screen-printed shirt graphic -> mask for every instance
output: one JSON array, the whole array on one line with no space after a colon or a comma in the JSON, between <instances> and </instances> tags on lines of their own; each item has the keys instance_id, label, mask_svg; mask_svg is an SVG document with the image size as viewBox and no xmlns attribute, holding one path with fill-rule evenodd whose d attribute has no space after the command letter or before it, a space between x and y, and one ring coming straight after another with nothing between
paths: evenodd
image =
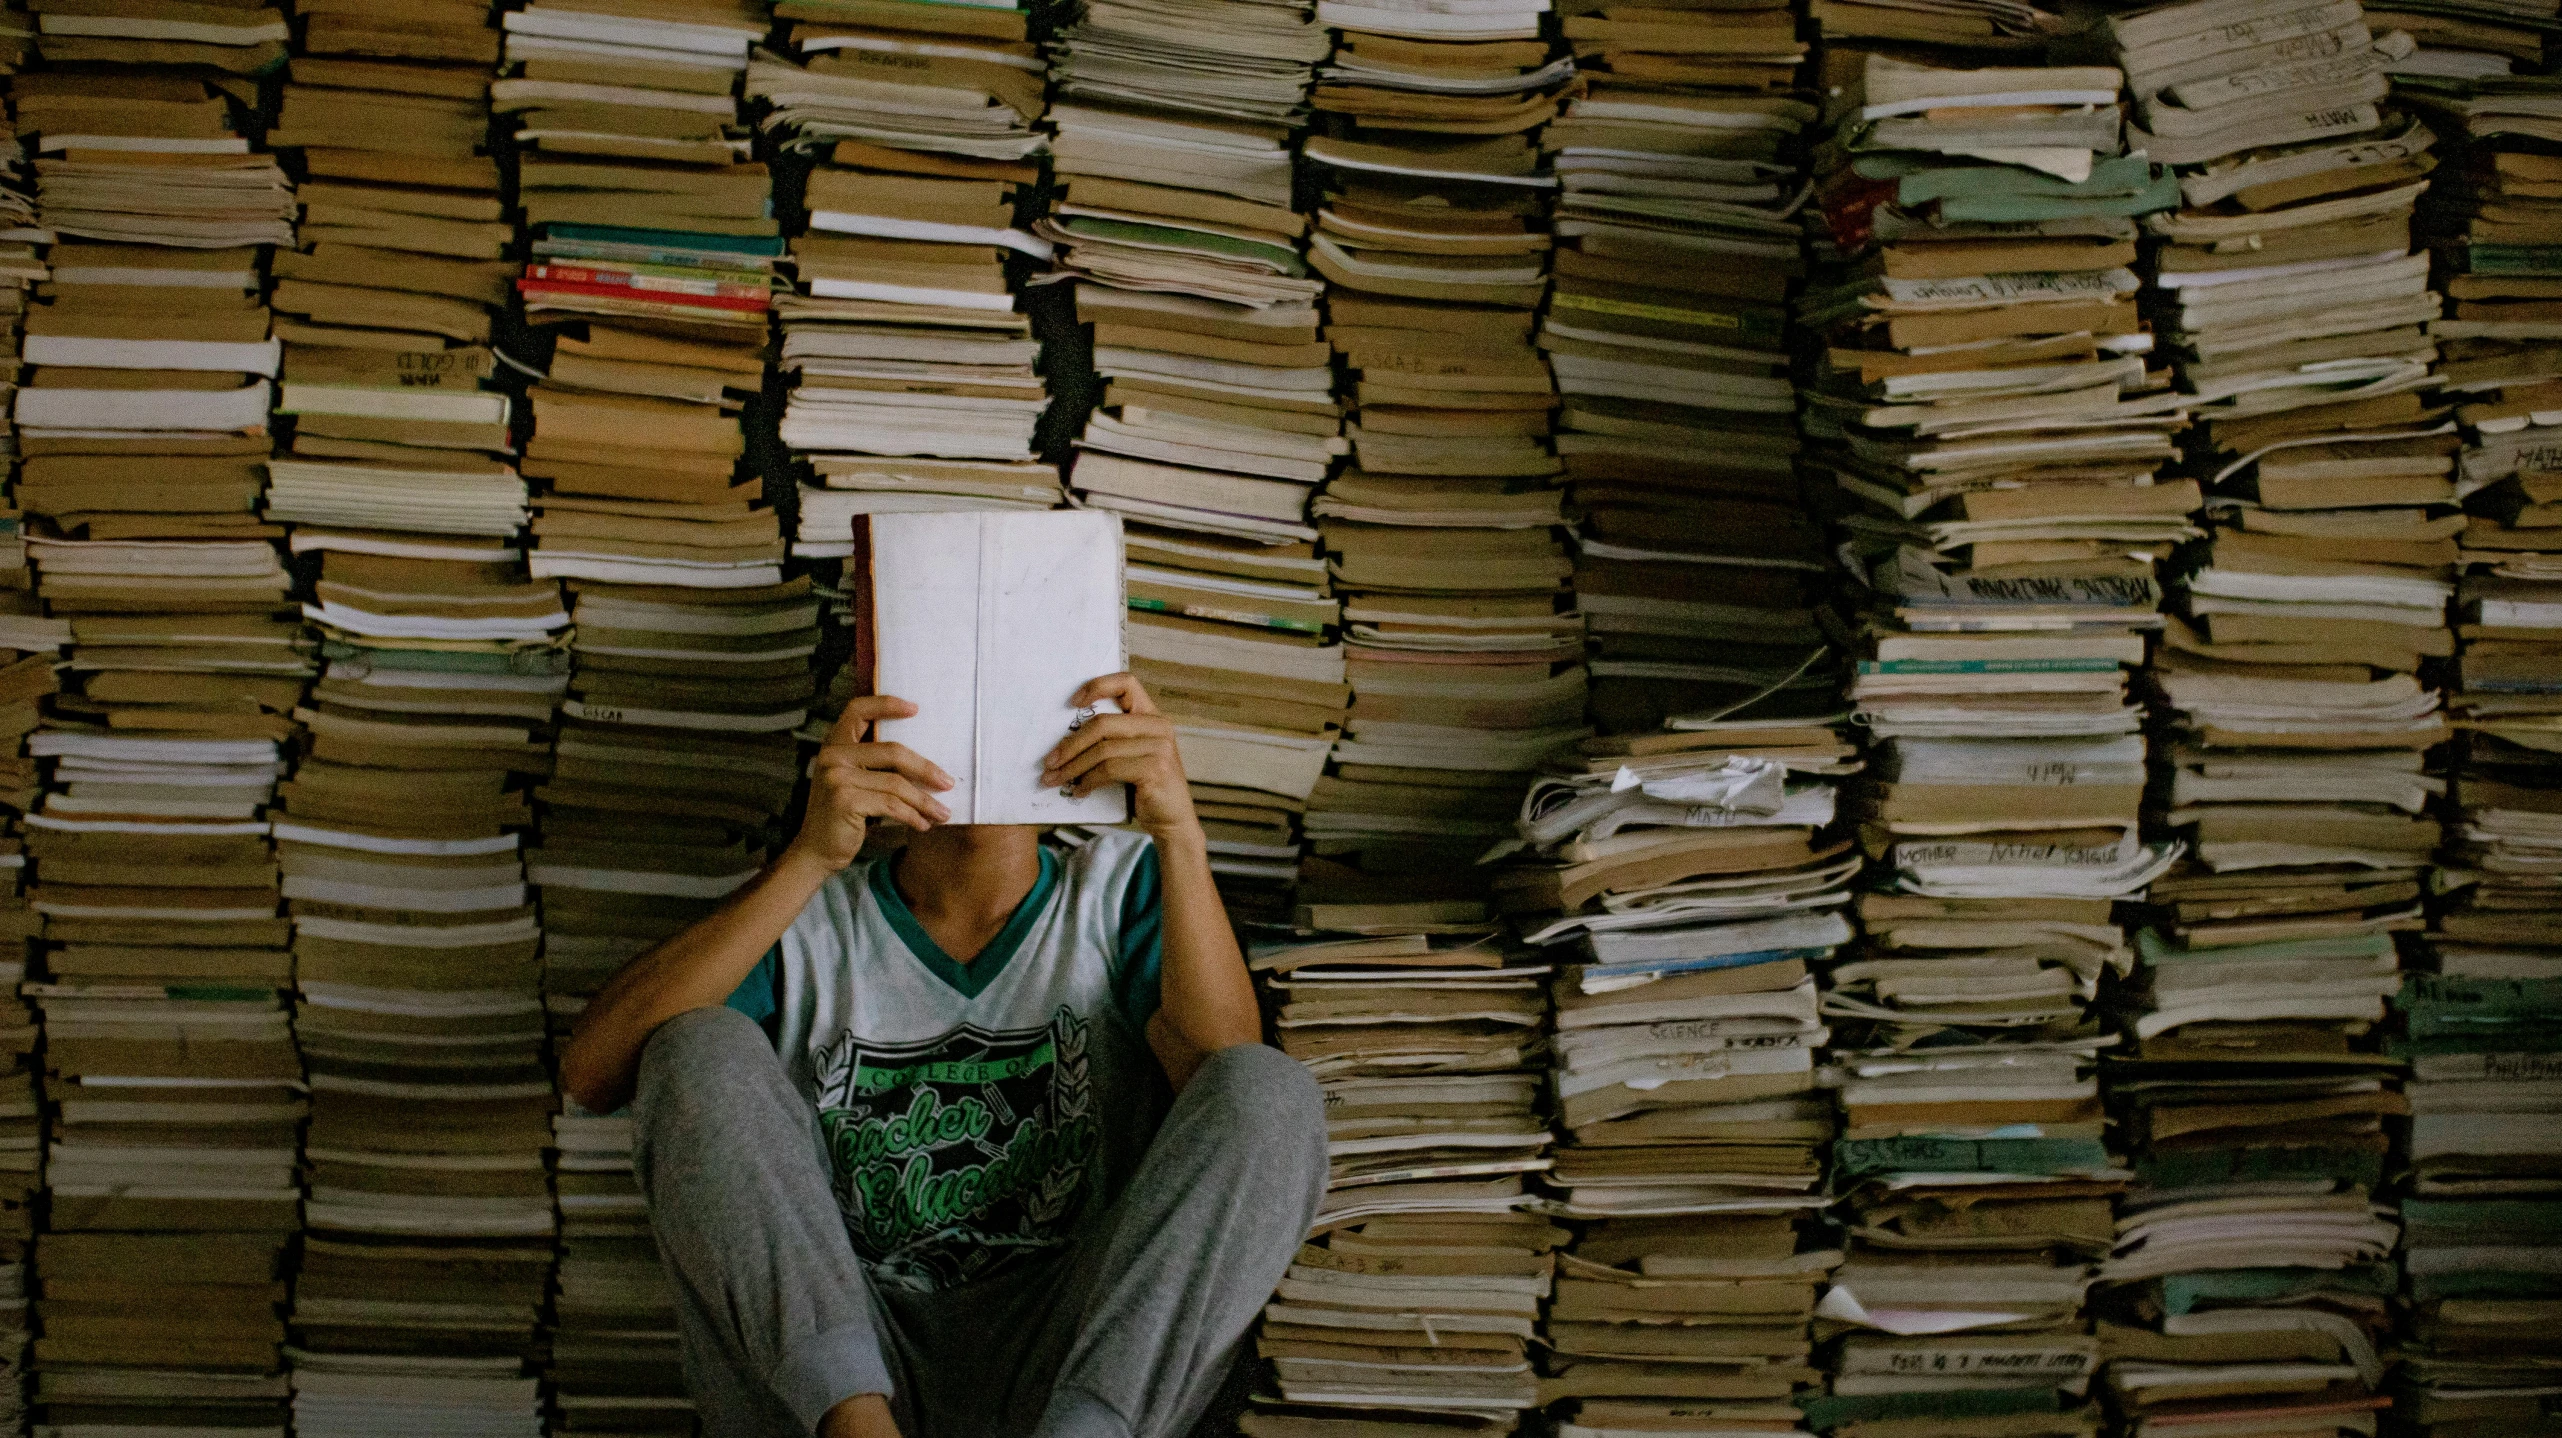
<instances>
[{"instance_id":1,"label":"screen-printed shirt graphic","mask_svg":"<svg viewBox=\"0 0 2562 1438\"><path fill-rule=\"evenodd\" d=\"M825 885L727 1003L765 1026L795 1087L812 1106L846 1229L873 1282L892 1291L934 1291L993 1277L1062 1251L1108 1212L1151 1141L1170 1095L1144 1034L1158 1003L1162 918L1157 855L1143 835L1105 830L1074 846L1044 844L1038 880L994 939L964 963L945 954L907 905L890 860L862 861Z\"/></svg>"},{"instance_id":2,"label":"screen-printed shirt graphic","mask_svg":"<svg viewBox=\"0 0 2562 1438\"><path fill-rule=\"evenodd\" d=\"M1099 1147L1085 1021L1063 1007L1043 1026L992 1032L969 1023L923 1043L875 1046L849 1033L817 1054L820 1123L833 1171L835 1190L858 1254L898 1286L942 1288L992 1275L1022 1258L1064 1244L1096 1182L1090 1175Z\"/></svg>"}]
</instances>

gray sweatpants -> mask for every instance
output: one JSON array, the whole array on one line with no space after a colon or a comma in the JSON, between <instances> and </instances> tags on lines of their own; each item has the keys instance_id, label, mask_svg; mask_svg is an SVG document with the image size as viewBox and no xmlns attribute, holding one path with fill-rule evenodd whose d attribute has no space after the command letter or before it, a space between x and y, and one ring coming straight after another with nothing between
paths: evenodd
<instances>
[{"instance_id":1,"label":"gray sweatpants","mask_svg":"<svg viewBox=\"0 0 2562 1438\"><path fill-rule=\"evenodd\" d=\"M929 1294L879 1289L866 1280L831 1191L813 1109L791 1084L762 1029L728 1008L708 1008L671 1019L647 1043L639 1077L635 1163L678 1300L686 1380L711 1438L808 1438L828 1409L853 1394L884 1393L906 1438L1181 1438L1214 1395L1251 1320L1276 1286L1317 1208L1326 1172L1321 1092L1299 1064L1259 1044L1214 1053L1180 1094L1124 1193L1068 1249L979 1283Z\"/></svg>"}]
</instances>

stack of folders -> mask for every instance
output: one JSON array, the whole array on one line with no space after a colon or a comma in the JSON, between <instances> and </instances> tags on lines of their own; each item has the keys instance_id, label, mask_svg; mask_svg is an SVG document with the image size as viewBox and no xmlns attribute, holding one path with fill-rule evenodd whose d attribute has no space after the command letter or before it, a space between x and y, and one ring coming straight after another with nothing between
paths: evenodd
<instances>
[{"instance_id":1,"label":"stack of folders","mask_svg":"<svg viewBox=\"0 0 2562 1438\"><path fill-rule=\"evenodd\" d=\"M1564 1230L1522 1211L1525 1175L1547 1166L1548 1127L1537 1111L1536 1051L1547 1010L1544 965L1508 960L1479 906L1351 903L1343 892L1309 902L1303 890L1299 941L1255 949L1251 962L1278 1001L1278 1044L1315 1074L1326 1091L1331 1177L1314 1233L1266 1310L1258 1348L1273 1364L1278 1406L1260 1406L1242 1421L1255 1438L1309 1438L1372 1433L1376 1423L1416 1423L1438 1414L1467 1434L1508 1434L1540 1395L1527 1352Z\"/></svg>"},{"instance_id":2,"label":"stack of folders","mask_svg":"<svg viewBox=\"0 0 2562 1438\"><path fill-rule=\"evenodd\" d=\"M2275 886L2175 879L2156 888L2157 924L2140 934L2136 980L2121 990L2127 1045L2105 1061L2109 1105L2136 1179L2119 1204L2116 1241L2095 1290L2109 1399L2129 1433L2147 1437L2226 1426L2264 1431L2367 1431L2384 1398L2377 1347L2389 1324L2396 1223L2375 1201L2387 1172L2388 1125L2410 1108L2391 1083L2395 1061L2376 1050L2387 1001L2402 985L2394 930L2415 925L2399 876L2382 864L2370 875L2309 874L2341 888L2365 883L2375 905L2344 896L2319 903L2304 880ZM2332 1315L2308 1328L2307 1311Z\"/></svg>"},{"instance_id":3,"label":"stack of folders","mask_svg":"<svg viewBox=\"0 0 2562 1438\"><path fill-rule=\"evenodd\" d=\"M633 1122L629 1116L596 1116L572 1106L554 1120L562 1249L554 1296L551 1383L553 1433L693 1434L695 1417L682 1380L674 1292L652 1239L645 1204L632 1171Z\"/></svg>"},{"instance_id":4,"label":"stack of folders","mask_svg":"<svg viewBox=\"0 0 2562 1438\"><path fill-rule=\"evenodd\" d=\"M1572 1421L1583 1427L1795 1429L1791 1395L1817 1382L1808 1332L1818 1282L1840 1255L1798 1242L1798 1224L1823 1208L1821 1147L1833 1134L1831 1106L1820 1092L1817 1052L1826 1040L1810 968L1854 936L1843 914L1858 861L1846 843L1818 840L1836 815L1832 779L1855 768L1854 751L1827 727L1797 726L1587 741L1575 770L1535 782L1519 823L1521 840L1569 866L1563 874L1516 868L1498 881L1505 901L1544 915L1524 918L1529 940L1571 959L1554 985L1553 1089L1566 1139L1547 1178L1565 1215L1582 1221L1547 1317L1548 1398L1573 1400Z\"/></svg>"},{"instance_id":5,"label":"stack of folders","mask_svg":"<svg viewBox=\"0 0 2562 1438\"><path fill-rule=\"evenodd\" d=\"M1348 698L1336 600L1306 519L1309 496L1348 451L1315 301L1324 289L1301 255L1306 219L1291 209L1289 156L1277 150L1244 181L1168 163L1166 153L1091 139L1094 126L1143 128L1169 144L1236 143L1242 134L1286 136L1302 119L1311 66L1330 46L1303 5L1217 6L1234 17L1193 29L1182 52L1149 48L1177 8L1094 5L1064 37L1056 58L1063 98L1057 162L1066 193L1040 225L1073 281L1077 320L1091 327L1093 369L1107 385L1078 439L1069 481L1081 505L1119 512L1126 521L1132 664L1176 721L1186 767L1211 828L1213 863L1233 906L1283 921L1300 851L1295 821L1321 774ZM1187 59L1212 73L1239 68L1255 76L1135 97L1138 79Z\"/></svg>"},{"instance_id":6,"label":"stack of folders","mask_svg":"<svg viewBox=\"0 0 2562 1438\"><path fill-rule=\"evenodd\" d=\"M296 1128L306 1108L283 997L291 970L264 818L308 666L283 609L288 580L270 530L255 513L269 441L263 413L277 366L256 245L292 242L293 194L277 164L233 132L228 99L174 71L17 80L21 125L38 125L43 222L65 238L24 344L33 373L14 400L24 462L17 500L47 526L34 548L40 598L74 633L70 678L28 751L54 762L42 809L25 817L32 907L45 917L44 983L116 982L53 1047L49 1072L52 1253L38 1255L39 1301L68 1318L38 1347L39 1402L57 1426L111 1420L118 1407L152 1422L284 1431L280 1260L299 1222Z\"/></svg>"},{"instance_id":7,"label":"stack of folders","mask_svg":"<svg viewBox=\"0 0 2562 1438\"><path fill-rule=\"evenodd\" d=\"M2434 972L2411 974L2396 1002L2403 1021L2393 1049L2411 1063L2410 1181L2402 1205L2407 1329L2401 1351L2399 1415L2412 1431L2440 1438L2549 1432L2562 1287L2555 1277L2562 1238L2562 1145L2556 1145L2553 1117L2562 1094L2553 1054L2562 1046L2562 962L2548 933L2504 937L2495 926L2520 853L2475 852L2492 875L2434 944Z\"/></svg>"}]
</instances>

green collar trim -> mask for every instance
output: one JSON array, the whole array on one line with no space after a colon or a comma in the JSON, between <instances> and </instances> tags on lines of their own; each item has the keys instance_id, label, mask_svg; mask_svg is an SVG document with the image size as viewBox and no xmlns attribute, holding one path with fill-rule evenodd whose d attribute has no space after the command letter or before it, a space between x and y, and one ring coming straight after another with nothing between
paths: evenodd
<instances>
[{"instance_id":1,"label":"green collar trim","mask_svg":"<svg viewBox=\"0 0 2562 1438\"><path fill-rule=\"evenodd\" d=\"M919 962L935 976L966 998L975 998L999 977L1021 946L1048 903L1058 881L1060 861L1046 844L1039 848L1039 871L1034 884L1001 930L974 959L965 964L952 959L927 932L898 891L892 875L895 857L877 862L871 868L868 885L884 917Z\"/></svg>"}]
</instances>

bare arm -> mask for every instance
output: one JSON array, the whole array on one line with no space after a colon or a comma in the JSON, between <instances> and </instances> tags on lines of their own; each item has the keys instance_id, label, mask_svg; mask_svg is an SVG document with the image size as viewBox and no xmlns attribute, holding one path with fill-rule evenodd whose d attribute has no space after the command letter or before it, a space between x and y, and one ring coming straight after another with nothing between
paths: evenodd
<instances>
[{"instance_id":1,"label":"bare arm","mask_svg":"<svg viewBox=\"0 0 2562 1438\"><path fill-rule=\"evenodd\" d=\"M629 962L586 1007L560 1057L560 1082L570 1097L592 1112L610 1112L631 1100L646 1042L661 1024L681 1013L722 1003L789 927L822 885L856 858L871 820L890 819L921 831L950 817L930 791L951 786L947 775L903 745L860 742L871 721L914 714L914 705L882 695L851 700L813 763L809 806L801 831L774 862L707 917Z\"/></svg>"},{"instance_id":2,"label":"bare arm","mask_svg":"<svg viewBox=\"0 0 2562 1438\"><path fill-rule=\"evenodd\" d=\"M1069 735L1049 756L1042 783L1069 786L1080 796L1107 782L1131 784L1134 819L1155 841L1161 865L1163 896L1163 952L1160 1007L1149 1025L1148 1039L1171 1081L1179 1089L1209 1054L1234 1045L1259 1042L1262 1028L1249 976L1213 881L1206 838L1192 806L1170 721L1161 715L1135 676L1119 674L1091 681L1073 699L1078 705L1111 698L1125 713L1097 717Z\"/></svg>"}]
</instances>

